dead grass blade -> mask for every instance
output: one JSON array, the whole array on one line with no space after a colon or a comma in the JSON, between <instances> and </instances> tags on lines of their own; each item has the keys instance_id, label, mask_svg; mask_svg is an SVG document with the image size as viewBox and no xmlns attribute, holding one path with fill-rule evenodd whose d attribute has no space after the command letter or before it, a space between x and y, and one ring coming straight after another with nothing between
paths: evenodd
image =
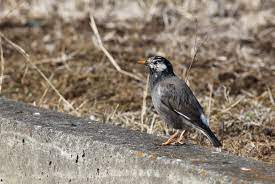
<instances>
[{"instance_id":1,"label":"dead grass blade","mask_svg":"<svg viewBox=\"0 0 275 184\"><path fill-rule=\"evenodd\" d=\"M150 127L148 131L147 132L147 133L152 134L154 133L154 130L153 132L156 118L156 114L154 114L150 124Z\"/></svg>"},{"instance_id":2,"label":"dead grass blade","mask_svg":"<svg viewBox=\"0 0 275 184\"><path fill-rule=\"evenodd\" d=\"M275 105L274 97L273 96L271 91L269 87L267 88L270 101L272 105Z\"/></svg>"},{"instance_id":3,"label":"dead grass blade","mask_svg":"<svg viewBox=\"0 0 275 184\"><path fill-rule=\"evenodd\" d=\"M187 70L185 74L185 82L188 82L188 77L193 64L195 62L196 58L197 55L202 44L207 41L208 37L206 33L206 36L205 34L201 41L202 42L198 43L197 28L198 25L197 20L198 19L195 19L195 26L196 24L195 31L195 37L193 51L192 59L188 69Z\"/></svg>"},{"instance_id":4,"label":"dead grass blade","mask_svg":"<svg viewBox=\"0 0 275 184\"><path fill-rule=\"evenodd\" d=\"M208 84L209 92L209 99L208 106L208 110L207 115L208 113L208 117L210 120L211 110L212 101L213 91L213 84Z\"/></svg>"},{"instance_id":5,"label":"dead grass blade","mask_svg":"<svg viewBox=\"0 0 275 184\"><path fill-rule=\"evenodd\" d=\"M2 87L4 76L4 59L3 52L2 43L2 39L0 36L0 53L1 65L0 80L0 94L2 91Z\"/></svg>"},{"instance_id":6,"label":"dead grass blade","mask_svg":"<svg viewBox=\"0 0 275 184\"><path fill-rule=\"evenodd\" d=\"M227 108L221 110L222 113L228 112L229 111L234 107L240 103L244 98L244 96L241 97L235 102Z\"/></svg>"},{"instance_id":7,"label":"dead grass blade","mask_svg":"<svg viewBox=\"0 0 275 184\"><path fill-rule=\"evenodd\" d=\"M134 79L140 81L144 81L141 78L133 74L122 69L121 68L117 63L110 53L108 51L104 46L102 42L102 40L100 36L94 19L92 15L90 15L90 26L92 29L96 37L98 44L99 47L104 53L107 57L111 63L119 73L121 73Z\"/></svg>"},{"instance_id":8,"label":"dead grass blade","mask_svg":"<svg viewBox=\"0 0 275 184\"><path fill-rule=\"evenodd\" d=\"M52 63L50 64L64 63L68 61L73 59L76 54L77 56L78 52L79 51L75 51L69 54L62 53L61 56L54 58L49 58L42 60L38 62L33 63L33 64L38 65Z\"/></svg>"},{"instance_id":9,"label":"dead grass blade","mask_svg":"<svg viewBox=\"0 0 275 184\"><path fill-rule=\"evenodd\" d=\"M146 107L147 109L146 100L148 92L149 80L149 76L148 74L145 87L143 93L143 100L141 114L141 124L143 125L144 123L144 117L146 113ZM143 132L143 126L141 128Z\"/></svg>"},{"instance_id":10,"label":"dead grass blade","mask_svg":"<svg viewBox=\"0 0 275 184\"><path fill-rule=\"evenodd\" d=\"M185 74L185 80L187 83L188 79L189 73L191 69L196 57L198 52L197 39L197 19L195 19L195 37L193 49L193 54L191 62Z\"/></svg>"}]
</instances>

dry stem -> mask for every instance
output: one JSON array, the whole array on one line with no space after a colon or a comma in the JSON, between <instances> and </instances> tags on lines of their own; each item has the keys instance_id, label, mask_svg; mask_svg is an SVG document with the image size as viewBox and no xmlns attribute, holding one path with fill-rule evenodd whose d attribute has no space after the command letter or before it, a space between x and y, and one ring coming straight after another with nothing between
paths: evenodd
<instances>
[{"instance_id":1,"label":"dry stem","mask_svg":"<svg viewBox=\"0 0 275 184\"><path fill-rule=\"evenodd\" d=\"M78 52L76 51L74 52L73 52L69 54L65 54L65 53L58 57L54 58L49 58L42 60L38 62L32 63L36 65L51 63L63 63L74 58L74 57Z\"/></svg>"},{"instance_id":2,"label":"dry stem","mask_svg":"<svg viewBox=\"0 0 275 184\"><path fill-rule=\"evenodd\" d=\"M209 90L209 95L208 110L208 117L210 120L211 110L212 99L213 91L213 84L209 84L208 86L210 91Z\"/></svg>"},{"instance_id":3,"label":"dry stem","mask_svg":"<svg viewBox=\"0 0 275 184\"><path fill-rule=\"evenodd\" d=\"M149 76L148 74L145 87L143 93L143 100L141 114L141 124L143 125L144 124L144 117L146 113L146 106L147 108L146 104L146 100L148 92L149 80ZM142 127L141 129L142 129L143 132L143 126Z\"/></svg>"},{"instance_id":4,"label":"dry stem","mask_svg":"<svg viewBox=\"0 0 275 184\"><path fill-rule=\"evenodd\" d=\"M102 40L99 34L96 24L92 15L90 15L90 26L92 29L96 37L98 44L99 47L104 53L107 57L111 63L119 73L121 73L134 79L140 81L144 81L141 78L133 74L122 69L121 68L117 63L110 53L108 51L104 46L102 42Z\"/></svg>"},{"instance_id":5,"label":"dry stem","mask_svg":"<svg viewBox=\"0 0 275 184\"><path fill-rule=\"evenodd\" d=\"M198 43L197 28L197 19L195 19L195 25L196 25L195 29L195 33L194 48L193 46L194 51L191 62L188 69L187 70L185 74L185 82L188 82L188 77L193 64L195 61L197 54L199 50L199 49L203 43L207 40L208 36L206 35L205 35L200 43Z\"/></svg>"},{"instance_id":6,"label":"dry stem","mask_svg":"<svg viewBox=\"0 0 275 184\"><path fill-rule=\"evenodd\" d=\"M221 110L222 114L223 113L227 112L241 102L244 98L245 97L242 97L240 98L234 103L227 108Z\"/></svg>"},{"instance_id":7,"label":"dry stem","mask_svg":"<svg viewBox=\"0 0 275 184\"><path fill-rule=\"evenodd\" d=\"M2 39L0 36L0 52L1 62L1 66L0 81L0 94L2 91L2 87L4 76L4 59L3 52L2 43Z\"/></svg>"}]
</instances>

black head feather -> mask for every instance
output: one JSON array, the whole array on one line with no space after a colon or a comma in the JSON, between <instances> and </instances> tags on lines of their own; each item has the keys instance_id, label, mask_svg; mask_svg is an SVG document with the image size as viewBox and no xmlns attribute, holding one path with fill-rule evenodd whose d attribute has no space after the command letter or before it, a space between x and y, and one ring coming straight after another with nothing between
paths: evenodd
<instances>
[{"instance_id":1,"label":"black head feather","mask_svg":"<svg viewBox=\"0 0 275 184\"><path fill-rule=\"evenodd\" d=\"M146 61L146 64L148 67L150 71L150 73L155 74L155 73L162 74L172 74L173 72L173 68L170 62L165 58L161 56L151 56L153 57L149 57Z\"/></svg>"},{"instance_id":2,"label":"black head feather","mask_svg":"<svg viewBox=\"0 0 275 184\"><path fill-rule=\"evenodd\" d=\"M175 74L174 75L172 64L165 58L161 56L154 56L150 57L146 60L145 65L148 67L150 75L150 84L151 88L158 82L167 77L174 76Z\"/></svg>"}]
</instances>

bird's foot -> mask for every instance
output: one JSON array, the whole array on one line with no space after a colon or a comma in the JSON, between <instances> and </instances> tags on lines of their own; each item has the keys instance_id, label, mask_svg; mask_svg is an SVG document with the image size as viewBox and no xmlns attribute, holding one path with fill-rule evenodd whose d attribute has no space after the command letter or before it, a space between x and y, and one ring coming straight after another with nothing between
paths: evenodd
<instances>
[{"instance_id":1,"label":"bird's foot","mask_svg":"<svg viewBox=\"0 0 275 184\"><path fill-rule=\"evenodd\" d=\"M176 138L178 137L179 131L178 130L172 135L171 135L169 139L160 145L163 145L161 146L173 145L176 141L177 139Z\"/></svg>"},{"instance_id":2,"label":"bird's foot","mask_svg":"<svg viewBox=\"0 0 275 184\"><path fill-rule=\"evenodd\" d=\"M175 144L180 144L181 145L185 144L184 137L184 136L186 132L186 130L183 130L182 132L175 142Z\"/></svg>"}]
</instances>

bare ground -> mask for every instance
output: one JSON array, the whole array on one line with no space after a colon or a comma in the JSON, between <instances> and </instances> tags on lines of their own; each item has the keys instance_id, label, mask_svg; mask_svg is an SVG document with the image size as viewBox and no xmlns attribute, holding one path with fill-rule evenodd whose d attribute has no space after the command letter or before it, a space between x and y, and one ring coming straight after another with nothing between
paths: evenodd
<instances>
[{"instance_id":1,"label":"bare ground","mask_svg":"<svg viewBox=\"0 0 275 184\"><path fill-rule=\"evenodd\" d=\"M143 122L141 122L141 112L146 79L146 69L137 65L136 61L151 54L160 54L171 60L178 75L183 78L190 64L194 53L194 49L198 48L198 52L188 77L189 83L210 118L210 126L223 142L225 151L235 154L274 163L275 159L275 107L274 103L275 89L275 3L271 1L243 1L213 1L185 1L181 2L177 1L140 1L136 3L125 1L120 4L110 1L104 5L91 4L91 8L104 45L115 59L121 68L142 78L143 83L118 72L98 46L97 42L89 23L89 15L85 11L79 16L71 14L75 19L66 20L63 14L54 14L47 18L39 14L27 14L24 10L25 6L9 3L5 4L4 8L8 13L0 16L0 30L4 36L20 46L30 55L31 61L43 72L50 82L74 108L74 111L63 101L35 68L26 62L24 58L2 37L3 56L1 71L3 71L1 90L1 96L22 101L39 106L90 118L145 132L161 135L167 134L168 130L155 113L151 105L150 96L146 97L146 109ZM197 136L196 132L191 132L187 139L194 143L209 146L209 142ZM16 18L17 13L23 16Z\"/></svg>"}]
</instances>

